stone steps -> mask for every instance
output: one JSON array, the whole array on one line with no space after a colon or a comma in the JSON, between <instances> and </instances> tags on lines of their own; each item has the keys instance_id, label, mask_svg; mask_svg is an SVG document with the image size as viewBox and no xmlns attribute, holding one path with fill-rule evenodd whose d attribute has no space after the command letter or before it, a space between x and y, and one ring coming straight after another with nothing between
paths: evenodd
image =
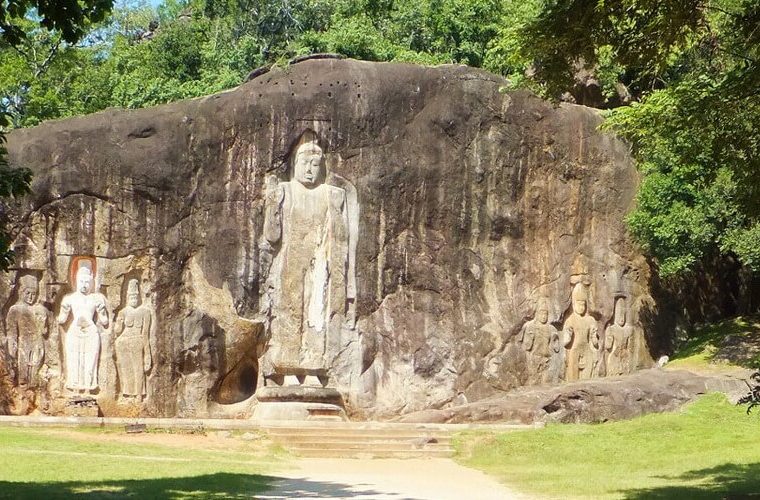
<instances>
[{"instance_id":1,"label":"stone steps","mask_svg":"<svg viewBox=\"0 0 760 500\"><path fill-rule=\"evenodd\" d=\"M300 428L296 427L286 428L263 426L262 427L267 433L273 436L288 436L321 437L326 438L348 436L353 436L359 438L381 438L385 437L398 438L417 438L425 436L446 438L450 436L453 431L431 430L422 429L417 431L413 430L375 429L344 429Z\"/></svg>"},{"instance_id":2,"label":"stone steps","mask_svg":"<svg viewBox=\"0 0 760 500\"><path fill-rule=\"evenodd\" d=\"M421 441L417 442L404 440L398 441L387 440L383 441L359 441L344 439L345 440L321 441L294 441L288 440L287 445L293 449L304 450L330 448L335 449L346 449L359 450L379 448L387 450L451 450L451 445L450 441L444 442L431 442Z\"/></svg>"},{"instance_id":3,"label":"stone steps","mask_svg":"<svg viewBox=\"0 0 760 500\"><path fill-rule=\"evenodd\" d=\"M296 455L306 457L361 458L402 458L435 457L451 457L454 452L449 439L444 442L411 441L405 438L400 440L386 439L382 441L343 438L339 440L316 440L308 441L286 438L282 436L269 436L273 441Z\"/></svg>"},{"instance_id":4,"label":"stone steps","mask_svg":"<svg viewBox=\"0 0 760 500\"><path fill-rule=\"evenodd\" d=\"M308 458L340 458L363 459L371 459L392 458L399 459L422 458L449 458L453 456L453 450L449 449L442 450L414 449L402 450L381 448L365 449L325 448L323 449L314 449L292 450L294 454L301 457Z\"/></svg>"},{"instance_id":5,"label":"stone steps","mask_svg":"<svg viewBox=\"0 0 760 500\"><path fill-rule=\"evenodd\" d=\"M373 444L400 443L416 444L424 443L435 444L450 443L451 439L451 435L439 435L419 434L411 436L403 435L398 436L388 435L373 435L367 436L352 434L338 435L338 434L319 436L315 435L281 434L266 432L267 436L274 441L281 440L292 444L309 443L320 443L329 444L350 442L350 443Z\"/></svg>"},{"instance_id":6,"label":"stone steps","mask_svg":"<svg viewBox=\"0 0 760 500\"><path fill-rule=\"evenodd\" d=\"M328 432L332 430L346 431L350 430L367 432L368 431L390 431L394 432L407 431L416 433L423 432L441 432L446 433L470 430L490 430L498 432L504 432L514 430L520 430L544 427L543 423L530 424L498 423L441 424L425 423L407 423L364 421L320 421L316 420L298 421L288 420L290 421L274 421L254 424L258 427L269 429L284 429L299 430L303 432L320 431ZM147 421L150 419L141 419Z\"/></svg>"},{"instance_id":7,"label":"stone steps","mask_svg":"<svg viewBox=\"0 0 760 500\"><path fill-rule=\"evenodd\" d=\"M216 430L220 431L259 432L267 436L270 440L297 455L304 457L337 458L439 458L452 456L451 438L456 432L472 430L484 430L500 432L534 428L543 425L495 424L416 424L408 423L325 421L310 420L301 422L286 421L259 423L246 419L189 419L147 418L0 416L0 426L58 426L71 427L92 426L121 428L138 425L151 429L159 428Z\"/></svg>"},{"instance_id":8,"label":"stone steps","mask_svg":"<svg viewBox=\"0 0 760 500\"><path fill-rule=\"evenodd\" d=\"M399 458L450 457L455 452L451 446L451 439L454 429L426 428L422 426L368 425L363 427L352 423L338 423L328 426L324 425L312 426L310 421L301 425L279 426L262 426L262 429L272 441L282 446L298 456L307 457L358 458Z\"/></svg>"},{"instance_id":9,"label":"stone steps","mask_svg":"<svg viewBox=\"0 0 760 500\"><path fill-rule=\"evenodd\" d=\"M410 430L415 434L453 433L461 431L481 430L503 432L543 427L544 423L528 424L427 424L355 421L351 422L317 421L311 420L304 422L268 422L264 424L247 419L158 418L148 417L98 417L22 416L0 415L0 426L35 427L122 427L126 425L143 424L149 428L162 429L172 428L241 431L249 431L264 430L268 432L275 432L279 430L296 429L302 433L313 432L324 434L336 431L359 431L363 433L388 431L394 434Z\"/></svg>"},{"instance_id":10,"label":"stone steps","mask_svg":"<svg viewBox=\"0 0 760 500\"><path fill-rule=\"evenodd\" d=\"M437 424L370 422L331 422L308 420L303 422L286 421L262 423L260 429L269 439L298 456L312 458L354 458L358 459L377 458L447 458L453 456L452 437L455 433L470 430L488 430L503 432L533 428L537 425L509 424Z\"/></svg>"}]
</instances>

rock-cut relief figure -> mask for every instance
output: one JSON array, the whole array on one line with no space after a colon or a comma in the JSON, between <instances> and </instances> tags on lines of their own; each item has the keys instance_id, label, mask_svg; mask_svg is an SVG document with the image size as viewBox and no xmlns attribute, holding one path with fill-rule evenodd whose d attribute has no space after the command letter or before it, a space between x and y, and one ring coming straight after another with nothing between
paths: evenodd
<instances>
[{"instance_id":1,"label":"rock-cut relief figure","mask_svg":"<svg viewBox=\"0 0 760 500\"><path fill-rule=\"evenodd\" d=\"M566 350L566 380L570 381L591 378L598 358L599 340L599 334L596 319L589 314L588 293L587 287L579 282L575 286L572 292L572 312L563 325L564 341Z\"/></svg>"},{"instance_id":2,"label":"rock-cut relief figure","mask_svg":"<svg viewBox=\"0 0 760 500\"><path fill-rule=\"evenodd\" d=\"M620 375L628 373L631 368L631 359L633 327L627 324L627 307L625 297L618 297L615 302L614 311L614 323L607 327L605 337L605 350L607 354L607 375Z\"/></svg>"},{"instance_id":3,"label":"rock-cut relief figure","mask_svg":"<svg viewBox=\"0 0 760 500\"><path fill-rule=\"evenodd\" d=\"M325 183L324 154L318 143L306 141L295 150L292 180L270 187L267 197L263 247L269 251L271 258L266 287L267 313L271 318L269 347L262 363L263 376L295 369L319 370L328 368L328 346L339 336L342 325L350 320L348 306L355 298L355 281L351 240L357 221L351 219L345 189Z\"/></svg>"},{"instance_id":4,"label":"rock-cut relief figure","mask_svg":"<svg viewBox=\"0 0 760 500\"><path fill-rule=\"evenodd\" d=\"M546 300L541 298L536 307L534 319L525 323L520 332L519 340L528 354L528 369L533 379L541 383L556 382L561 376L554 367L553 359L559 357L560 349L559 331L549 322L549 310Z\"/></svg>"},{"instance_id":5,"label":"rock-cut relief figure","mask_svg":"<svg viewBox=\"0 0 760 500\"><path fill-rule=\"evenodd\" d=\"M137 279L133 279L128 282L127 293L127 305L118 314L114 322L115 346L116 361L121 394L126 397L140 400L146 393L146 377L152 366L150 339L152 316L151 312L145 305L141 305L139 283Z\"/></svg>"},{"instance_id":6,"label":"rock-cut relief figure","mask_svg":"<svg viewBox=\"0 0 760 500\"><path fill-rule=\"evenodd\" d=\"M39 383L38 374L45 358L45 340L53 330L54 324L52 313L38 301L38 279L32 275L24 275L19 279L18 302L9 308L6 318L7 338L9 355L15 362L18 386L36 387Z\"/></svg>"},{"instance_id":7,"label":"rock-cut relief figure","mask_svg":"<svg viewBox=\"0 0 760 500\"><path fill-rule=\"evenodd\" d=\"M91 293L93 282L92 271L87 267L80 267L76 274L76 290L63 298L58 318L58 322L63 325L71 318L70 322L64 337L65 373L65 387L72 391L95 391L98 387L98 375L97 371L100 349L100 335L101 329L107 328L109 321L105 296L99 293Z\"/></svg>"}]
</instances>

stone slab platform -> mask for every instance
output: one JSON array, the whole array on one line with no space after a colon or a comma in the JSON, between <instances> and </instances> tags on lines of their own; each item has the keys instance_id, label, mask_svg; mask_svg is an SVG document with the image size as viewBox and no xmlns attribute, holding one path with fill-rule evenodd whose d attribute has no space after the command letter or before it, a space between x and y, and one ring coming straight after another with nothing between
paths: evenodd
<instances>
[{"instance_id":1,"label":"stone slab platform","mask_svg":"<svg viewBox=\"0 0 760 500\"><path fill-rule=\"evenodd\" d=\"M143 424L150 428L203 428L209 430L251 430L273 428L299 428L358 430L378 430L401 431L405 430L455 432L470 430L511 431L544 427L544 423L528 424L433 424L421 423L363 422L313 421L297 422L289 421L260 423L246 419L202 419L180 418L131 418L109 417L27 416L0 416L0 426L28 427L123 427L128 425Z\"/></svg>"}]
</instances>

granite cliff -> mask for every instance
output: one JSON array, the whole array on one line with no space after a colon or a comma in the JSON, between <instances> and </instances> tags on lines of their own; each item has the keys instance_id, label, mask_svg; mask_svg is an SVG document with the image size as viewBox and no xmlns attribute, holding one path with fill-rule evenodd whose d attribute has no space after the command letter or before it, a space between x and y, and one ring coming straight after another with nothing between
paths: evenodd
<instances>
[{"instance_id":1,"label":"granite cliff","mask_svg":"<svg viewBox=\"0 0 760 500\"><path fill-rule=\"evenodd\" d=\"M306 61L262 73L233 91L143 110L112 110L15 131L9 135L10 164L34 170L33 194L11 207L18 267L1 279L6 358L11 384L17 387L13 412L64 413L67 391L91 391L103 413L173 416L246 416L257 403L256 393L267 380L290 375L318 375L342 394L349 412L356 417L384 417L469 403L519 386L626 373L649 365L658 332L647 323L657 310L649 290L650 268L626 233L623 217L632 205L638 178L625 144L597 129L602 119L593 109L572 105L554 106L526 92L503 92L504 79L464 66L432 67L326 59ZM100 337L94 365L87 369L96 347L71 344L75 331ZM82 382L94 370L96 390Z\"/></svg>"}]
</instances>

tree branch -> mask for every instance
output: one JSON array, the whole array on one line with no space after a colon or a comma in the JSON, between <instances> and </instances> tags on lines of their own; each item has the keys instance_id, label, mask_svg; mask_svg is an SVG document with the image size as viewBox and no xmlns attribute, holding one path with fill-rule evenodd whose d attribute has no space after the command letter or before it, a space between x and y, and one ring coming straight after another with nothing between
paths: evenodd
<instances>
[{"instance_id":1,"label":"tree branch","mask_svg":"<svg viewBox=\"0 0 760 500\"><path fill-rule=\"evenodd\" d=\"M707 10L711 10L723 13L735 19L741 19L741 14L737 13L730 12L720 7L714 6L708 3L703 7Z\"/></svg>"},{"instance_id":2,"label":"tree branch","mask_svg":"<svg viewBox=\"0 0 760 500\"><path fill-rule=\"evenodd\" d=\"M60 37L53 46L45 59L41 64L36 67L34 74L34 78L37 78L45 71L60 47L62 40Z\"/></svg>"},{"instance_id":3,"label":"tree branch","mask_svg":"<svg viewBox=\"0 0 760 500\"><path fill-rule=\"evenodd\" d=\"M716 46L716 50L740 59L744 60L753 64L758 64L760 61L758 61L748 56L742 55L721 47L720 46Z\"/></svg>"}]
</instances>

